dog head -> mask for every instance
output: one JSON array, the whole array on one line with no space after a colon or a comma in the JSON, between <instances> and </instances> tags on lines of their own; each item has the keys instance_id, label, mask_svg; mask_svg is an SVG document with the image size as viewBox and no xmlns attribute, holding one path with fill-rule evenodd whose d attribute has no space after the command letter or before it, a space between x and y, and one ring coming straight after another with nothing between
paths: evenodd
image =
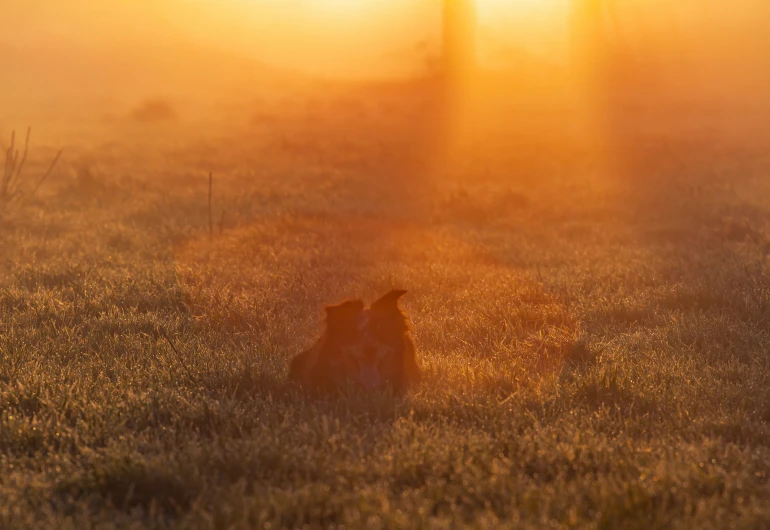
<instances>
[{"instance_id":1,"label":"dog head","mask_svg":"<svg viewBox=\"0 0 770 530\"><path fill-rule=\"evenodd\" d=\"M406 294L407 290L393 290L388 293L373 303L366 313L366 320L363 327L366 335L376 342L397 350L403 342L404 335L408 332L408 326L406 318L398 305L400 298Z\"/></svg>"},{"instance_id":2,"label":"dog head","mask_svg":"<svg viewBox=\"0 0 770 530\"><path fill-rule=\"evenodd\" d=\"M407 292L403 290L393 290L372 304L370 308L357 307L355 331L348 328L344 335L351 339L340 345L337 368L340 372L340 378L370 390L380 387L398 377L400 355L403 349L404 337L408 329L405 316L398 307L398 300ZM350 322L346 320L346 326L350 326Z\"/></svg>"},{"instance_id":3,"label":"dog head","mask_svg":"<svg viewBox=\"0 0 770 530\"><path fill-rule=\"evenodd\" d=\"M337 305L325 307L326 317L326 345L325 350L331 361L335 361L344 349L361 342L362 338L359 323L365 308L364 303L360 300L350 300Z\"/></svg>"}]
</instances>

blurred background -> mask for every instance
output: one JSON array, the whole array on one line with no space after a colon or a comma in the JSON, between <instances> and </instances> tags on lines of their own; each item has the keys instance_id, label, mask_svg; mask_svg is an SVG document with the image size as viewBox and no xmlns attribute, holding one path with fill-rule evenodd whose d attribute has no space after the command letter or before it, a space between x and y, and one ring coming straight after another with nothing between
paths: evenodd
<instances>
[{"instance_id":1,"label":"blurred background","mask_svg":"<svg viewBox=\"0 0 770 530\"><path fill-rule=\"evenodd\" d=\"M650 89L695 98L719 98L748 103L764 97L770 76L767 55L766 28L770 22L770 4L762 0L510 0L432 0L112 0L99 1L7 0L0 5L0 17L4 22L0 42L1 101L4 105L39 104L66 97L119 98L139 93L224 94L263 89L255 83L297 74L328 78L382 78L419 75L436 67L442 53L442 16L453 9L464 11L466 23L474 25L475 54L481 67L510 73L519 85L537 80L561 83L566 72L588 74L596 90L609 86L641 89L648 98Z\"/></svg>"}]
</instances>

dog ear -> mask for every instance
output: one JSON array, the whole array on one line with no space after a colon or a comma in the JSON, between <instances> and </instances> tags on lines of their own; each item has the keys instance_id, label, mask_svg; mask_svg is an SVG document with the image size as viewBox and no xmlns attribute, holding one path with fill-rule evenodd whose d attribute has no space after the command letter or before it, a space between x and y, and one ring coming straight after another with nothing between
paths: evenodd
<instances>
[{"instance_id":1,"label":"dog ear","mask_svg":"<svg viewBox=\"0 0 770 530\"><path fill-rule=\"evenodd\" d=\"M407 290L398 290L394 289L389 292L379 299L372 304L372 309L377 309L392 310L398 308L398 302L401 297L407 293Z\"/></svg>"},{"instance_id":2,"label":"dog ear","mask_svg":"<svg viewBox=\"0 0 770 530\"><path fill-rule=\"evenodd\" d=\"M335 321L344 320L351 318L356 318L364 309L364 303L360 300L350 300L337 305L327 306L325 308L327 319Z\"/></svg>"}]
</instances>

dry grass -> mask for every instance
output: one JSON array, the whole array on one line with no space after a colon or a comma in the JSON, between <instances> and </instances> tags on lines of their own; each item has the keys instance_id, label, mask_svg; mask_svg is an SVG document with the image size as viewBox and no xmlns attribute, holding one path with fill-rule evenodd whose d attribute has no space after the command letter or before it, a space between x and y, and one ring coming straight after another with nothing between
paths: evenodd
<instances>
[{"instance_id":1,"label":"dry grass","mask_svg":"<svg viewBox=\"0 0 770 530\"><path fill-rule=\"evenodd\" d=\"M624 165L607 175L596 153L568 136L507 129L432 180L397 179L399 168L420 168L420 153L371 125L394 115L361 103L352 128L343 107L309 108L314 120L279 115L220 135L162 142L156 134L119 130L115 144L84 144L66 160L69 169L51 180L36 198L0 223L0 528L172 528L422 527L761 528L770 517L770 363L770 283L766 258L770 243L766 152L742 137L692 137L666 127L636 132L614 148ZM410 289L403 305L412 319L425 383L405 398L377 394L312 402L284 383L288 360L318 333L321 305L356 294L371 299L393 285ZM227 212L221 235L208 241L207 174L215 169L215 212ZM171 336L180 356L167 345L162 332Z\"/></svg>"}]
</instances>

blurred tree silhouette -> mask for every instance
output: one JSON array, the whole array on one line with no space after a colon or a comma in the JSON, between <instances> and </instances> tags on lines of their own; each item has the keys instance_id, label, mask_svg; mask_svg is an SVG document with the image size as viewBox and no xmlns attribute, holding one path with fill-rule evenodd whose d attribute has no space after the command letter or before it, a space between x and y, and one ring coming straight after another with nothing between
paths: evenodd
<instances>
[{"instance_id":1,"label":"blurred tree silhouette","mask_svg":"<svg viewBox=\"0 0 770 530\"><path fill-rule=\"evenodd\" d=\"M475 0L443 0L443 57L445 73L451 77L465 77L475 69L476 63L476 27L477 21Z\"/></svg>"}]
</instances>

